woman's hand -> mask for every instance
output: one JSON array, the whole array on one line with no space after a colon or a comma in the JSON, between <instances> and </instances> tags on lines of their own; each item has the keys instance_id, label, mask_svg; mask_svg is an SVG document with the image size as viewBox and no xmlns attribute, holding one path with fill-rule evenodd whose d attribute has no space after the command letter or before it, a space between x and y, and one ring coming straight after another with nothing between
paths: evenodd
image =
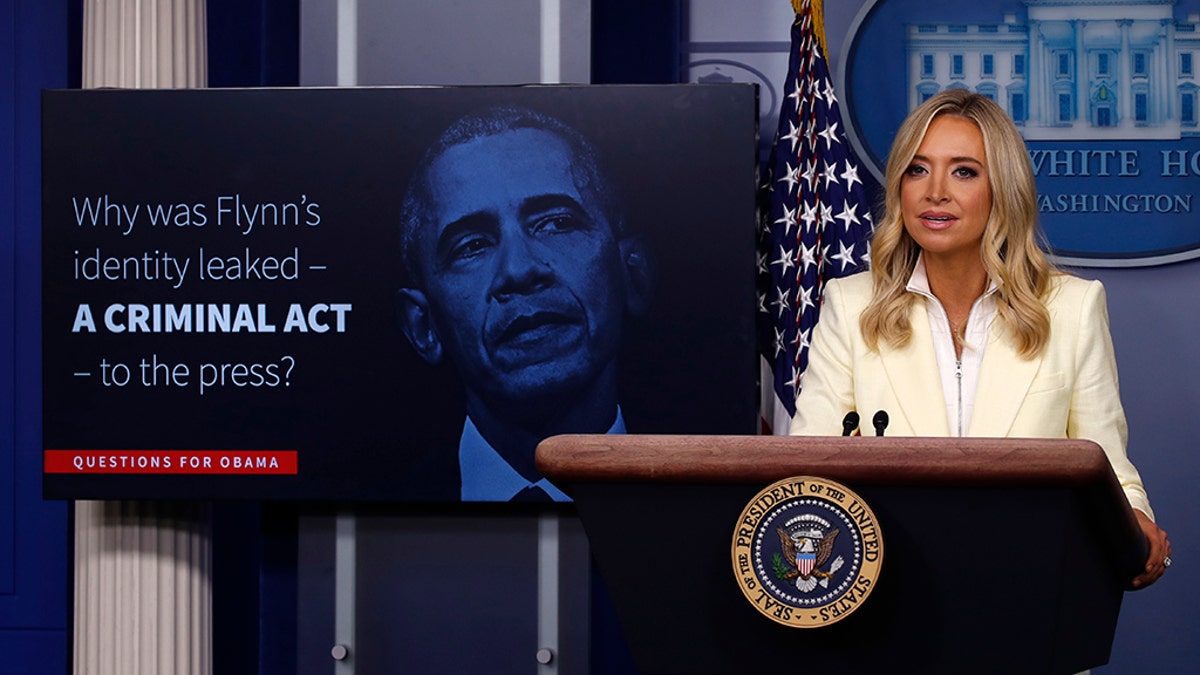
<instances>
[{"instance_id":1,"label":"woman's hand","mask_svg":"<svg viewBox=\"0 0 1200 675\"><path fill-rule=\"evenodd\" d=\"M1136 589L1148 586L1158 580L1166 570L1171 551L1170 543L1166 532L1160 528L1142 511L1134 509L1135 516L1147 539L1149 546L1149 551L1144 571L1133 579L1132 586Z\"/></svg>"}]
</instances>

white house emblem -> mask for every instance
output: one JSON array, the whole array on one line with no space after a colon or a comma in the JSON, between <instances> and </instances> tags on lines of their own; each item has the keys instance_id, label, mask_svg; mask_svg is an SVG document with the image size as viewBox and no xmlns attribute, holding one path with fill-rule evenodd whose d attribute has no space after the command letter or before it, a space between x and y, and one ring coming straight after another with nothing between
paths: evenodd
<instances>
[{"instance_id":1,"label":"white house emblem","mask_svg":"<svg viewBox=\"0 0 1200 675\"><path fill-rule=\"evenodd\" d=\"M1200 257L1200 180L1200 0L981 0L970 3L931 3L926 0L868 0L851 30L837 88L849 117L847 129L858 157L877 180L882 181L883 160L904 114L941 90L964 89L990 97L1008 113L1025 139L1038 187L1038 214L1056 260L1062 264L1106 267L1157 265Z\"/></svg>"}]
</instances>

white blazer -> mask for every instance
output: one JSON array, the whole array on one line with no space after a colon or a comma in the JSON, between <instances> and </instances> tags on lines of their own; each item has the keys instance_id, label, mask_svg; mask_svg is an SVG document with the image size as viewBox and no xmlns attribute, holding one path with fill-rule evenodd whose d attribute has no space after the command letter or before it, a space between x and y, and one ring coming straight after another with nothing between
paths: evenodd
<instances>
[{"instance_id":1,"label":"white blazer","mask_svg":"<svg viewBox=\"0 0 1200 675\"><path fill-rule=\"evenodd\" d=\"M1101 283L1060 274L1053 278L1047 303L1051 322L1050 340L1041 356L1023 359L999 316L993 323L984 356L967 437L1081 438L1094 441L1104 450L1131 505L1154 518L1139 473L1126 456L1127 424L1119 396L1116 362L1110 334L1104 289ZM950 428L924 302L913 302L910 320L913 335L905 346L897 349L881 344L878 352L867 349L859 327L859 316L873 294L870 272L830 281L826 287L819 322L816 326L790 432L796 435L840 435L842 417L853 409L867 416L880 409L889 412L889 436L949 436Z\"/></svg>"}]
</instances>

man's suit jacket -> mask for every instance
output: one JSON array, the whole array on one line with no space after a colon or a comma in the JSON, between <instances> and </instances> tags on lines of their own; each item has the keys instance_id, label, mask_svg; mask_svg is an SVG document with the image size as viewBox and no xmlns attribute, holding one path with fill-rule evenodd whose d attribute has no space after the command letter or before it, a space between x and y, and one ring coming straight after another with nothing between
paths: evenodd
<instances>
[{"instance_id":1,"label":"man's suit jacket","mask_svg":"<svg viewBox=\"0 0 1200 675\"><path fill-rule=\"evenodd\" d=\"M993 323L984 354L968 437L1079 438L1092 440L1103 448L1132 506L1153 517L1139 474L1126 456L1127 426L1119 396L1116 363L1109 328L1104 289L1100 283L1060 274L1053 279L1047 303L1051 321L1050 340L1041 356L1023 359L999 316ZM879 409L889 413L888 436L949 436L950 430L924 299L913 302L910 318L913 333L907 344L897 349L881 344L877 352L867 349L859 327L859 316L871 298L872 284L869 272L828 282L791 428L791 434L840 435L842 419L852 409L868 420Z\"/></svg>"}]
</instances>

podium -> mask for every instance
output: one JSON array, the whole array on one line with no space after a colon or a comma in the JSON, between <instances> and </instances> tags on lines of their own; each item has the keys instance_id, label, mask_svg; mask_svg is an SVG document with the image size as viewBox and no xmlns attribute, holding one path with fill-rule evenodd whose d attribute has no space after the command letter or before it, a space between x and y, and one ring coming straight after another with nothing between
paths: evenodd
<instances>
[{"instance_id":1,"label":"podium","mask_svg":"<svg viewBox=\"0 0 1200 675\"><path fill-rule=\"evenodd\" d=\"M844 673L909 672L936 673L1073 673L1108 662L1123 593L1144 562L1148 544L1101 448L1083 440L853 437L563 435L544 440L536 450L539 469L573 498L639 670L646 673L760 673L797 670ZM760 490L777 480L802 474L839 482L861 496L876 514L885 546L877 586L859 609L834 625L796 629L772 622L748 602L738 586L731 561L731 544L739 514Z\"/></svg>"}]
</instances>

